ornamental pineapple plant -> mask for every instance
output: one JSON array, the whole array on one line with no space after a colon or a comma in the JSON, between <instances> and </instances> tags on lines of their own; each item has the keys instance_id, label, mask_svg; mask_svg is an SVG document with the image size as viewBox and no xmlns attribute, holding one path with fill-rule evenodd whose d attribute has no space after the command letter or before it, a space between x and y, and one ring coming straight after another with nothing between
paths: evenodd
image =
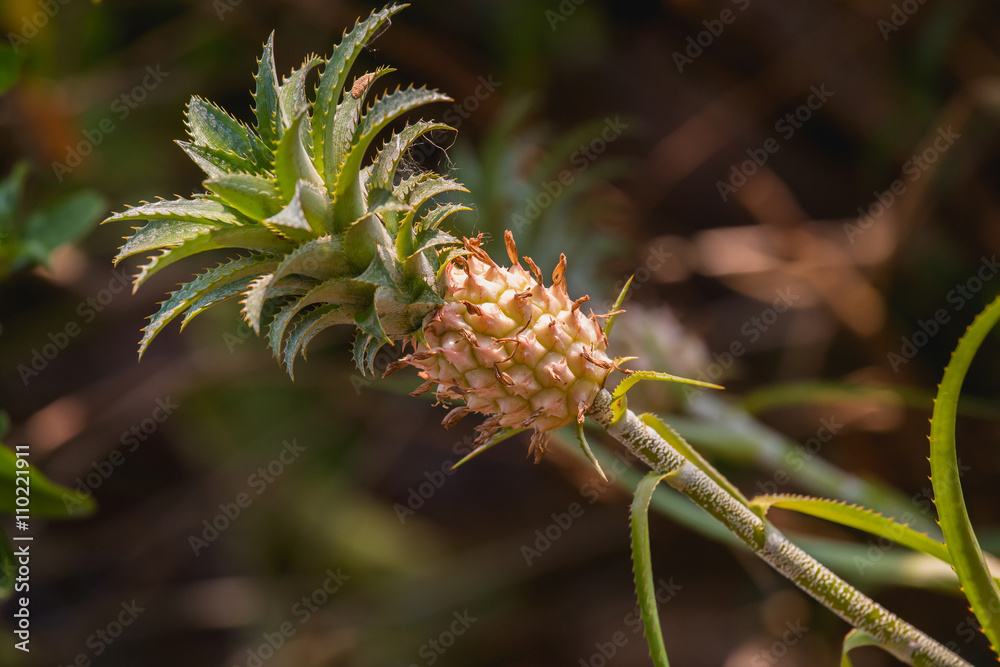
<instances>
[{"instance_id":1,"label":"ornamental pineapple plant","mask_svg":"<svg viewBox=\"0 0 1000 667\"><path fill-rule=\"evenodd\" d=\"M448 426L470 411L489 417L480 428L482 444L501 429L534 428L531 450L540 458L550 431L583 419L583 414L616 364L604 353L608 342L595 315L585 316L579 310L586 297L571 301L564 282L565 256L553 274L554 284L546 289L540 269L527 257L532 276L520 265L513 239L506 237L512 269L498 267L480 247L480 239L458 239L440 228L449 215L468 208L458 203L434 203L435 196L465 189L459 182L431 172L401 173L407 150L425 133L453 129L439 122L414 121L388 137L368 164L363 163L370 146L391 122L421 105L450 100L444 94L422 88L397 89L365 104L374 83L392 69L382 68L358 76L348 85L349 70L368 40L404 5L394 5L373 13L347 33L328 60L312 56L279 83L275 71L272 34L259 61L254 98L255 127L248 127L215 105L196 96L188 103L185 120L190 140L177 143L206 174L205 192L191 198L145 203L109 217L105 222L145 220L114 260L157 250L140 268L133 287L180 259L208 250L232 249L239 255L200 274L171 294L145 327L139 354L170 321L183 314L182 327L200 312L227 299L240 298L244 320L259 334L265 324L269 348L293 376L295 359L321 330L340 323L356 326L353 357L361 372L373 372L376 353L387 343L411 344L416 351L391 367L414 364L442 402L462 402L444 420ZM306 96L306 75L322 65L313 99Z\"/></svg>"},{"instance_id":2,"label":"ornamental pineapple plant","mask_svg":"<svg viewBox=\"0 0 1000 667\"><path fill-rule=\"evenodd\" d=\"M654 471L640 482L632 508L633 561L638 599L653 663L668 666L657 615L646 515L655 485L663 480L701 506L761 558L862 633L854 639L878 645L911 665L966 667L968 663L843 581L784 537L765 517L776 497L750 502L671 428L651 415L638 416L628 409L626 392L638 381L651 379L715 387L661 373L623 370L607 353L608 337L628 286L607 315L581 312L587 297L571 299L565 279L566 259L563 254L546 287L542 270L528 257L521 258L510 232L504 234L510 268L499 266L483 249L483 237L459 239L440 228L448 217L466 206L435 201L436 196L465 189L461 184L440 174L402 169L408 149L426 133L454 129L429 120L413 122L392 133L373 151L372 144L398 119L419 106L450 99L437 91L409 87L369 99L372 86L392 69L383 67L348 80L350 69L363 47L404 5L380 9L346 33L329 58L311 56L279 82L275 72L272 34L257 67L253 128L199 97L191 97L185 118L190 141L177 142L206 174L204 194L140 204L105 220L144 222L124 244L114 261L153 251L134 280L135 288L171 264L206 250L229 250L235 256L201 273L169 295L144 329L139 352L170 322L183 314L182 327L206 308L230 299L240 298L244 320L258 333L265 329L269 348L292 376L294 361L320 331L340 323L356 327L353 358L360 371L373 374L378 350L396 342L413 349L386 368L387 374L412 365L424 381L413 394L434 391L438 401L451 407L443 422L449 427L470 412L484 415L473 456L519 430L534 430L529 450L538 462L553 431L572 424L584 454L601 470L583 435L586 416ZM859 529L857 508L832 509L824 505L822 515ZM615 369L626 376L612 393L603 388ZM312 96L305 91L308 74L321 67ZM984 628L995 645L1000 637L1000 621ZM956 570L968 590L979 585L964 570ZM988 325L1000 319L1000 299L993 307ZM893 523L894 539L911 528ZM970 597L978 616L982 602ZM941 557L934 544L925 552Z\"/></svg>"}]
</instances>

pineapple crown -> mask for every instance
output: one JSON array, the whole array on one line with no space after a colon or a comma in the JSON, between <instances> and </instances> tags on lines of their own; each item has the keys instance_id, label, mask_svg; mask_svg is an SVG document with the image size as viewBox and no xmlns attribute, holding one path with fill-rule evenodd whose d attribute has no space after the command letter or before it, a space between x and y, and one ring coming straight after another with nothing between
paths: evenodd
<instances>
[{"instance_id":1,"label":"pineapple crown","mask_svg":"<svg viewBox=\"0 0 1000 667\"><path fill-rule=\"evenodd\" d=\"M408 149L422 136L433 131L454 129L445 124L420 120L392 133L366 165L364 159L374 139L403 114L421 105L451 99L437 91L411 87L388 92L364 106L373 83L393 69L380 68L347 82L348 72L366 43L405 5L392 5L376 11L346 34L327 60L311 55L279 83L275 71L272 33L259 60L254 97L255 128L245 125L214 104L194 95L186 107L185 122L190 140L176 142L206 174L205 193L174 200L159 200L132 207L104 221L147 221L124 244L114 261L156 250L135 276L133 292L155 273L183 258L212 249L236 250L237 256L201 273L170 294L146 325L139 348L140 358L153 338L172 320L183 313L182 329L195 315L224 300L242 296L242 316L257 334L266 323L269 348L293 377L293 361L317 333L336 324L357 326L352 355L361 372L372 371L376 354L385 343L406 338L418 331L425 316L444 302L443 272L449 261L465 252L456 238L438 228L446 217L467 207L455 203L433 204L434 196L450 191L466 191L460 183L428 171L405 176L397 171ZM306 94L306 77L322 64L312 100Z\"/></svg>"}]
</instances>

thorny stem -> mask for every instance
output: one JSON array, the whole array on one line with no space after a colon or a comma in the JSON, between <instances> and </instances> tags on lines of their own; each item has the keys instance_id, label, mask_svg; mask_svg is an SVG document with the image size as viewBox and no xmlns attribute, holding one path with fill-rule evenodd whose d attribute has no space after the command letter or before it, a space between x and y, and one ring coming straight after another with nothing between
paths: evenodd
<instances>
[{"instance_id":1,"label":"thorny stem","mask_svg":"<svg viewBox=\"0 0 1000 667\"><path fill-rule=\"evenodd\" d=\"M719 521L761 558L811 596L854 627L863 630L879 641L884 649L901 660L917 667L972 667L969 663L851 586L788 540L780 531L741 503L627 409L616 422L612 409L613 398L609 392L601 390L587 413L612 436L652 469L665 474L669 484L686 495Z\"/></svg>"}]
</instances>

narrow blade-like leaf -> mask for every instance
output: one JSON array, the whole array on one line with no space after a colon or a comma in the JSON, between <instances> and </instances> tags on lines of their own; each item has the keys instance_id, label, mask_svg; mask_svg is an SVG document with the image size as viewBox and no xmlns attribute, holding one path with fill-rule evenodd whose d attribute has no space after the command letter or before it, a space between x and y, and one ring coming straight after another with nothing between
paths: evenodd
<instances>
[{"instance_id":1,"label":"narrow blade-like leaf","mask_svg":"<svg viewBox=\"0 0 1000 667\"><path fill-rule=\"evenodd\" d=\"M963 336L953 354L939 386L931 421L930 450L931 479L941 528L957 574L971 607L994 651L1000 655L1000 589L991 575L969 517L961 485L955 437L955 431L958 401L965 376L979 347L1000 318L1000 298L997 298L979 315Z\"/></svg>"},{"instance_id":2,"label":"narrow blade-like leaf","mask_svg":"<svg viewBox=\"0 0 1000 667\"><path fill-rule=\"evenodd\" d=\"M364 46L393 14L403 9L407 5L393 5L374 12L364 21L359 21L351 31L343 37L326 63L317 87L314 105L313 121L314 135L317 144L313 147L318 173L325 173L324 158L326 150L324 144L328 131L328 126L332 121L349 70Z\"/></svg>"},{"instance_id":3,"label":"narrow blade-like leaf","mask_svg":"<svg viewBox=\"0 0 1000 667\"><path fill-rule=\"evenodd\" d=\"M639 482L631 507L631 522L633 569L637 596L645 634L650 651L650 656L655 667L669 667L667 656L658 614L656 594L656 582L652 569L648 514L649 505L657 485L666 476L661 473L654 472L648 474Z\"/></svg>"},{"instance_id":4,"label":"narrow blade-like leaf","mask_svg":"<svg viewBox=\"0 0 1000 667\"><path fill-rule=\"evenodd\" d=\"M284 132L284 126L281 119L281 109L279 103L279 96L277 76L274 63L273 50L274 31L272 32L264 46L263 54L258 62L258 71L255 78L256 86L254 95L255 105L255 113L257 120L257 130L263 142L269 149L273 149Z\"/></svg>"}]
</instances>

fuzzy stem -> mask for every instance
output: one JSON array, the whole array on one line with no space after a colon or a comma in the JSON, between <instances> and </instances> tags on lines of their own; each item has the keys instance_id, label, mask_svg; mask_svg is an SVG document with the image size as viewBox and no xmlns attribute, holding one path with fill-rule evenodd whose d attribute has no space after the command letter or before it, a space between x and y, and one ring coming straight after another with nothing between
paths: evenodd
<instances>
[{"instance_id":1,"label":"fuzzy stem","mask_svg":"<svg viewBox=\"0 0 1000 667\"><path fill-rule=\"evenodd\" d=\"M616 422L612 409L612 395L603 389L590 407L589 415L611 435L652 469L665 474L669 484L686 495L719 521L761 558L811 596L854 627L865 631L878 640L883 648L901 660L916 667L972 667L967 662L851 586L788 540L780 531L741 503L627 409Z\"/></svg>"}]
</instances>

